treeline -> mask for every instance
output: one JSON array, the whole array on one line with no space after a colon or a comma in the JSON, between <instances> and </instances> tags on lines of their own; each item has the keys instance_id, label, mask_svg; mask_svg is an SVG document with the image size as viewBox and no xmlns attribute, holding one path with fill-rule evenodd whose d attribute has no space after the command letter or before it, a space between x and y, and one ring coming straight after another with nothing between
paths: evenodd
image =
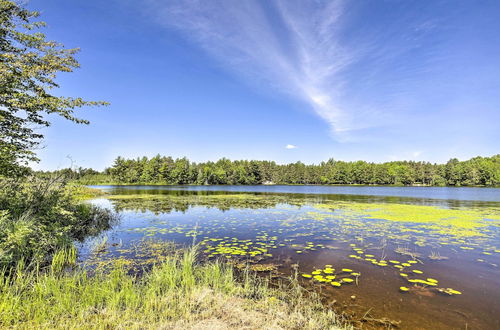
<instances>
[{"instance_id":1,"label":"treeline","mask_svg":"<svg viewBox=\"0 0 500 330\"><path fill-rule=\"evenodd\" d=\"M388 185L474 186L491 186L500 185L500 154L490 157L476 157L466 161L450 160L445 164L436 164L418 161L397 161L382 163L373 163L362 161L345 162L331 159L322 163L309 165L299 162L281 165L271 161L241 160L233 161L223 158L215 162L194 163L185 158L175 159L158 155L152 158L145 157L134 159L117 158L112 166L101 173L91 169L63 170L72 178L88 184L106 183L127 184L232 184L239 185L262 184L365 184Z\"/></svg>"}]
</instances>

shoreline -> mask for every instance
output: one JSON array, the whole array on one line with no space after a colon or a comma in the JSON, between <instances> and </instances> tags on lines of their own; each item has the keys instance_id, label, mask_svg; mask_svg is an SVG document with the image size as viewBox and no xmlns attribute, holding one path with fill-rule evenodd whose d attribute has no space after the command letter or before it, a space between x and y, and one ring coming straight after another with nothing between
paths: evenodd
<instances>
[{"instance_id":1,"label":"shoreline","mask_svg":"<svg viewBox=\"0 0 500 330\"><path fill-rule=\"evenodd\" d=\"M204 187L216 187L239 186L243 187L250 186L264 186L268 187L281 186L314 186L318 187L322 186L327 187L339 187L343 186L348 187L394 187L398 188L407 187L438 188L495 188L499 190L500 186L496 185L460 185L462 186L448 185L443 186L435 185L414 184L412 185L395 185L373 184L285 184L287 183L279 184L179 184L157 183L118 183L114 182L84 183L78 181L74 181L80 184L87 186L165 186L169 187L180 186L191 187L195 186Z\"/></svg>"}]
</instances>

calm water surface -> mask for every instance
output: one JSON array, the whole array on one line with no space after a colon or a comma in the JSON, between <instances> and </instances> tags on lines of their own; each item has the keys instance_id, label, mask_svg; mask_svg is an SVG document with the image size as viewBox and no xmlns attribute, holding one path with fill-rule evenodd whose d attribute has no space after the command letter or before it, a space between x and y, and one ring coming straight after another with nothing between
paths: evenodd
<instances>
[{"instance_id":1,"label":"calm water surface","mask_svg":"<svg viewBox=\"0 0 500 330\"><path fill-rule=\"evenodd\" d=\"M118 190L122 191L126 189L137 190L173 190L196 191L210 191L243 192L278 193L320 194L356 195L375 196L407 197L458 200L493 201L500 202L500 188L456 187L408 187L386 186L344 186L340 185L336 186L308 185L250 185L246 186L236 185L219 186L215 185L211 186L194 186L188 185L186 186L90 186L106 190Z\"/></svg>"},{"instance_id":2,"label":"calm water surface","mask_svg":"<svg viewBox=\"0 0 500 330\"><path fill-rule=\"evenodd\" d=\"M119 258L152 261L159 254L155 250L140 251L141 243L168 240L183 244L201 243L202 257L208 259L222 258L236 264L263 265L273 270L264 276L286 277L297 271L302 285L321 293L325 302L354 321L357 326L365 328L384 328L391 323L405 329L500 329L500 211L500 188L464 188L329 186L100 186L111 195L92 202L114 209L121 215L121 220L113 229L103 234L106 241L89 240L80 247L82 261L91 264Z\"/></svg>"}]
</instances>

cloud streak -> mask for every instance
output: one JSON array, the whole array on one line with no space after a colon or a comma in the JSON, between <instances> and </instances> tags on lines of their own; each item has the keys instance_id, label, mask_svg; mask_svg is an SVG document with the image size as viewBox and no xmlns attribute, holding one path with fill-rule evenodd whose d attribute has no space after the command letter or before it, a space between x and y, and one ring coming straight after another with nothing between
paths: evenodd
<instances>
[{"instance_id":1,"label":"cloud streak","mask_svg":"<svg viewBox=\"0 0 500 330\"><path fill-rule=\"evenodd\" d=\"M340 100L343 81L341 74L355 59L354 53L340 43L338 32L341 28L344 6L342 1L279 1L275 2L243 1L214 1L188 0L163 2L152 0L153 9L157 14L160 22L170 28L175 28L204 49L223 64L261 86L262 82L307 103L316 114L328 123L335 136L340 137L350 130L360 128L352 122L357 113L342 108Z\"/></svg>"},{"instance_id":2,"label":"cloud streak","mask_svg":"<svg viewBox=\"0 0 500 330\"><path fill-rule=\"evenodd\" d=\"M397 6L365 3L361 5L343 0L324 1L320 0L231 1L217 0L149 0L147 7L160 24L177 31L217 60L223 68L238 74L257 88L276 91L298 101L327 123L334 138L341 142L357 142L371 140L381 131L396 130L407 122L409 117L421 116L421 109L430 107L424 101L428 98L425 89L437 90L432 85L440 86L436 79L445 65L448 52L436 46L441 44L437 38L440 24L433 15L432 6L423 15L404 1Z\"/></svg>"}]
</instances>

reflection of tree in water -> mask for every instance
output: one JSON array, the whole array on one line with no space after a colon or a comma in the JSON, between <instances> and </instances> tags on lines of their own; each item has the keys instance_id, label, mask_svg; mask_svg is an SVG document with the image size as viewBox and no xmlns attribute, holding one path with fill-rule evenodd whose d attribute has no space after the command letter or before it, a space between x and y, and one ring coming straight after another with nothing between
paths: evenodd
<instances>
[{"instance_id":1,"label":"reflection of tree in water","mask_svg":"<svg viewBox=\"0 0 500 330\"><path fill-rule=\"evenodd\" d=\"M113 214L110 210L106 209L93 207L89 208L85 206L81 206L79 207L87 213L87 217L80 219L78 226L75 226L73 237L77 240L81 242L88 238L92 237L96 237L103 232L112 228L118 223L120 219L117 214Z\"/></svg>"},{"instance_id":2,"label":"reflection of tree in water","mask_svg":"<svg viewBox=\"0 0 500 330\"><path fill-rule=\"evenodd\" d=\"M134 189L133 194L126 190L116 191L124 194L109 196L116 211L129 210L141 212L150 211L154 213L186 212L189 208L203 206L209 208L216 208L222 211L226 211L232 208L247 209L257 209L274 208L281 204L300 206L311 204L341 201L350 201L371 203L376 202L397 203L417 205L437 205L452 208L468 206L486 206L491 203L469 201L449 200L416 199L404 197L370 196L351 195L309 194L276 194L221 192L197 191L176 191L146 190Z\"/></svg>"},{"instance_id":3,"label":"reflection of tree in water","mask_svg":"<svg viewBox=\"0 0 500 330\"><path fill-rule=\"evenodd\" d=\"M274 208L281 204L301 206L309 202L313 202L314 199L303 197L302 198L285 196L267 196L245 195L160 195L140 196L129 195L131 196L111 196L110 199L112 201L115 211L130 210L142 212L149 211L155 213L185 212L189 209L195 207L200 207L215 208L221 211L226 211L233 208L246 209L255 209Z\"/></svg>"}]
</instances>

